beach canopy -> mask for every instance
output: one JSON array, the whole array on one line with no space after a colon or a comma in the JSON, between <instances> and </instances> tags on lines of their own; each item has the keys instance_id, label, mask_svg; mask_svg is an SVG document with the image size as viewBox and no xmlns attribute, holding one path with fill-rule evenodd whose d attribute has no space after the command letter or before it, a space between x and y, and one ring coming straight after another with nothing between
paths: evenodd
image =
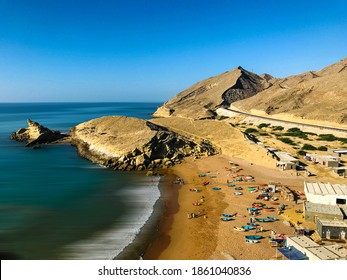
<instances>
[{"instance_id":1,"label":"beach canopy","mask_svg":"<svg viewBox=\"0 0 347 280\"><path fill-rule=\"evenodd\" d=\"M288 260L307 260L308 258L308 257L294 247L292 246L288 247L280 248L276 249L283 254Z\"/></svg>"}]
</instances>

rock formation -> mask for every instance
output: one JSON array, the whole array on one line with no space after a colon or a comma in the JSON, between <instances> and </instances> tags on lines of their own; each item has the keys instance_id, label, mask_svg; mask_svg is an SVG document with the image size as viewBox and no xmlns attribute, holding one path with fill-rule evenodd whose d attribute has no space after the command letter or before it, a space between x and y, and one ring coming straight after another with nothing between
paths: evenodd
<instances>
[{"instance_id":1,"label":"rock formation","mask_svg":"<svg viewBox=\"0 0 347 280\"><path fill-rule=\"evenodd\" d=\"M27 143L26 147L34 147L41 144L51 143L56 141L61 140L67 137L67 135L63 134L62 134L58 131L48 129L48 128L43 126L36 122L32 121L29 118L27 121L28 125L28 129L22 128L18 129L18 131L11 134L10 139L18 141Z\"/></svg>"},{"instance_id":2,"label":"rock formation","mask_svg":"<svg viewBox=\"0 0 347 280\"><path fill-rule=\"evenodd\" d=\"M216 115L215 111L218 107L223 106L227 107L232 103L252 96L263 90L271 85L271 81L275 79L269 75L262 77L248 71L241 67L237 67L231 71L226 72L217 76L207 79L197 83L168 101L155 112L152 116L159 117L165 117L172 116L185 117L197 119L212 118Z\"/></svg>"},{"instance_id":3,"label":"rock formation","mask_svg":"<svg viewBox=\"0 0 347 280\"><path fill-rule=\"evenodd\" d=\"M253 108L270 115L279 114L288 114L298 118L322 121L327 121L347 125L347 104L346 100L347 96L347 57L339 62L329 66L319 71L311 71L301 74L292 76L285 78L273 80L269 77L272 85L266 89L249 98L233 103L233 106L241 110L250 112Z\"/></svg>"},{"instance_id":4,"label":"rock formation","mask_svg":"<svg viewBox=\"0 0 347 280\"><path fill-rule=\"evenodd\" d=\"M214 147L206 141L201 141L197 143L164 127L156 125L149 121L135 118L116 116L109 116L92 120L78 125L71 129L72 142L77 148L80 155L96 163L102 164L111 168L118 170L135 170L153 169L161 167L168 167L180 162L184 157L189 156L211 155L217 153Z\"/></svg>"}]
</instances>

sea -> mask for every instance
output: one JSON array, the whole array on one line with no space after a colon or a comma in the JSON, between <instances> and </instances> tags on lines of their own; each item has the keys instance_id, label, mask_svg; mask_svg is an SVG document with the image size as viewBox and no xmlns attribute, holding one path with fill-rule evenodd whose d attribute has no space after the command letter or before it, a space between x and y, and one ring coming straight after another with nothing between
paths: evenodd
<instances>
[{"instance_id":1,"label":"sea","mask_svg":"<svg viewBox=\"0 0 347 280\"><path fill-rule=\"evenodd\" d=\"M103 116L119 115L149 119L160 104L156 103L0 103L0 251L1 259L49 260L54 259L90 259L95 260L113 259L131 245L141 231L140 230L149 219L160 196L159 185L160 177L146 177L144 173L134 172L114 171L79 157L75 148L68 144L47 145L40 149L26 148L25 144L8 139L9 135L20 127L27 128L27 118L35 121L51 129L68 132L70 128L80 123Z\"/></svg>"}]
</instances>

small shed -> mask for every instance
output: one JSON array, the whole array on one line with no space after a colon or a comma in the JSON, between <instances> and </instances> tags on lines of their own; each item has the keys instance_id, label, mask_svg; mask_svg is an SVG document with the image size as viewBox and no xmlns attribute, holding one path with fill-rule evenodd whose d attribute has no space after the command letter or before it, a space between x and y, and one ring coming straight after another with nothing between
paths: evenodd
<instances>
[{"instance_id":1,"label":"small shed","mask_svg":"<svg viewBox=\"0 0 347 280\"><path fill-rule=\"evenodd\" d=\"M346 221L336 220L329 220L319 219L318 217L316 225L316 229L319 234L321 238L345 240L346 239L347 227L347 223Z\"/></svg>"}]
</instances>

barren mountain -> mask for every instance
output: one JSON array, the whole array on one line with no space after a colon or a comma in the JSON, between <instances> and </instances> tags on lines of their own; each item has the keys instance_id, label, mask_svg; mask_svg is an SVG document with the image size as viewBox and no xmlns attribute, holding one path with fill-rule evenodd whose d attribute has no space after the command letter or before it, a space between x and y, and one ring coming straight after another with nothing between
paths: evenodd
<instances>
[{"instance_id":1,"label":"barren mountain","mask_svg":"<svg viewBox=\"0 0 347 280\"><path fill-rule=\"evenodd\" d=\"M273 82L272 86L247 99L235 102L233 106L244 111L250 111L254 109L263 111L267 114L271 115L276 114L289 114L304 119L326 121L343 124L347 124L347 58L344 59L319 71L311 71L298 75L291 76L283 79L272 80Z\"/></svg>"},{"instance_id":2,"label":"barren mountain","mask_svg":"<svg viewBox=\"0 0 347 280\"><path fill-rule=\"evenodd\" d=\"M269 75L263 78L240 67L238 67L230 71L226 72L214 77L212 77L197 83L189 88L180 93L168 101L155 112L152 116L159 117L166 117L170 116L187 117L197 119L210 118L216 115L215 110L220 106L227 106L236 101L244 99L252 96L263 90L271 85L268 81L274 79Z\"/></svg>"}]
</instances>

